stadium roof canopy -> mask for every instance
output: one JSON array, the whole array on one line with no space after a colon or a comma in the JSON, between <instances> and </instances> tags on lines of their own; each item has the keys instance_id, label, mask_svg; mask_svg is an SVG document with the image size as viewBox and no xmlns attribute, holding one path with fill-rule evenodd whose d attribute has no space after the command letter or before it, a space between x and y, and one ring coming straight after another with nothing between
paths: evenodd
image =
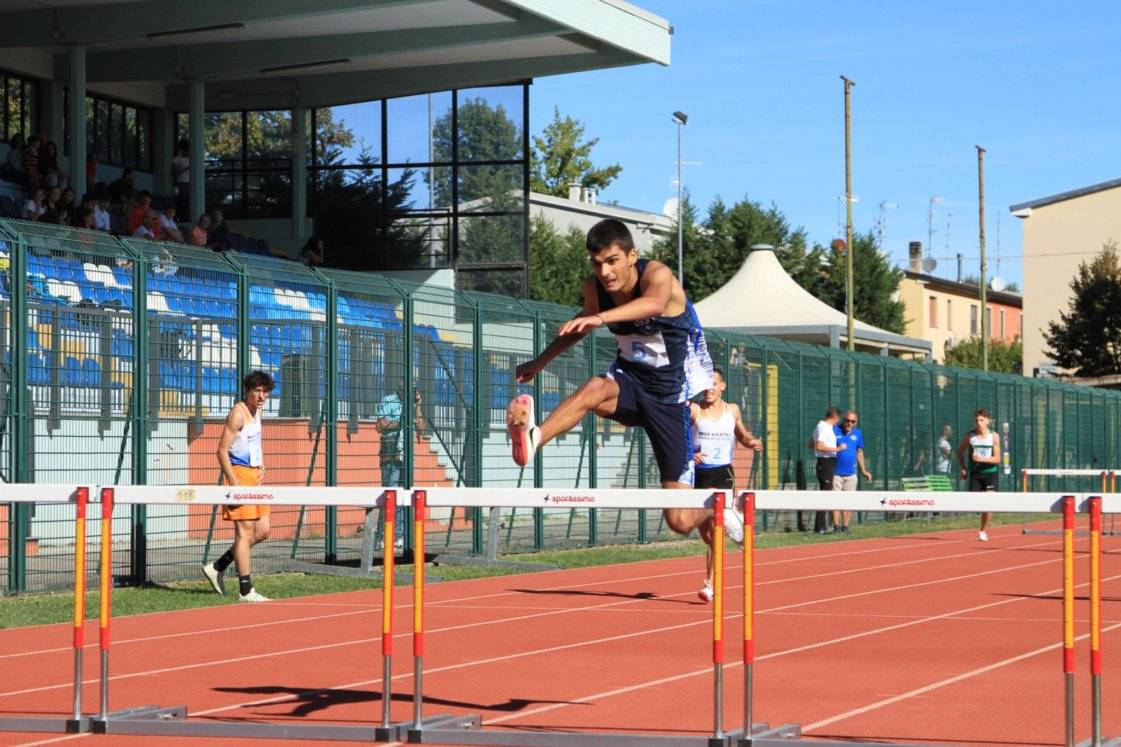
<instances>
[{"instance_id":1,"label":"stadium roof canopy","mask_svg":"<svg viewBox=\"0 0 1121 747\"><path fill-rule=\"evenodd\" d=\"M167 85L168 107L187 109L187 81L204 81L206 110L319 107L443 90L499 84L552 75L652 62L668 65L671 29L666 21L620 0L215 0L5 0L0 3L0 47L38 47L56 51L56 77L65 81L68 48L85 46L87 83L140 81Z\"/></svg>"},{"instance_id":2,"label":"stadium roof canopy","mask_svg":"<svg viewBox=\"0 0 1121 747\"><path fill-rule=\"evenodd\" d=\"M737 273L723 286L694 306L704 328L722 329L834 347L847 340L847 315L812 295L800 286L783 268L771 248L753 248ZM863 351L879 351L883 354L929 356L933 347L930 341L893 333L856 320L854 326L854 348Z\"/></svg>"}]
</instances>

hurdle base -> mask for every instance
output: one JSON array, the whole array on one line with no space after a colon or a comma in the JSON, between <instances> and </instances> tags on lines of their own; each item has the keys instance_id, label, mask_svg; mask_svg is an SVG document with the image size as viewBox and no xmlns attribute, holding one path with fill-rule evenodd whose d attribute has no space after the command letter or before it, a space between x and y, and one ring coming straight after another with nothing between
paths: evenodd
<instances>
[{"instance_id":1,"label":"hurdle base","mask_svg":"<svg viewBox=\"0 0 1121 747\"><path fill-rule=\"evenodd\" d=\"M147 705L109 712L104 718L93 716L89 718L90 732L97 734L120 733L133 733L118 728L117 724L134 723L147 724L177 722L184 720L187 714L187 707L183 705L169 707L153 705Z\"/></svg>"},{"instance_id":2,"label":"hurdle base","mask_svg":"<svg viewBox=\"0 0 1121 747\"><path fill-rule=\"evenodd\" d=\"M534 731L480 729L481 721L478 715L459 717L443 726L435 725L430 728L408 729L404 736L408 744L496 745L503 747L731 747L738 732L716 736L698 736L580 732Z\"/></svg>"},{"instance_id":3,"label":"hurdle base","mask_svg":"<svg viewBox=\"0 0 1121 747\"><path fill-rule=\"evenodd\" d=\"M48 733L65 734L73 734L90 732L90 718L84 716L78 719L56 717L18 716L11 717L0 717L0 732Z\"/></svg>"},{"instance_id":4,"label":"hurdle base","mask_svg":"<svg viewBox=\"0 0 1121 747\"><path fill-rule=\"evenodd\" d=\"M729 733L730 742L733 747L757 747L769 745L776 743L787 744L792 741L797 741L801 739L801 726L797 724L785 724L773 727L764 722L757 722L753 724L750 737L745 737L742 729Z\"/></svg>"},{"instance_id":5,"label":"hurdle base","mask_svg":"<svg viewBox=\"0 0 1121 747\"><path fill-rule=\"evenodd\" d=\"M1100 743L1101 747L1121 747L1121 736L1116 737L1103 738ZM1087 739L1077 743L1076 747L1092 747L1092 739Z\"/></svg>"},{"instance_id":6,"label":"hurdle base","mask_svg":"<svg viewBox=\"0 0 1121 747\"><path fill-rule=\"evenodd\" d=\"M284 566L286 571L300 573L347 577L360 577L380 580L384 577L380 566L375 566L368 570L364 570L357 565L344 563L332 564L313 563L304 561L289 560ZM395 573L395 579L408 584L412 583L412 574L398 570ZM438 581L442 579L426 576L426 581Z\"/></svg>"}]
</instances>

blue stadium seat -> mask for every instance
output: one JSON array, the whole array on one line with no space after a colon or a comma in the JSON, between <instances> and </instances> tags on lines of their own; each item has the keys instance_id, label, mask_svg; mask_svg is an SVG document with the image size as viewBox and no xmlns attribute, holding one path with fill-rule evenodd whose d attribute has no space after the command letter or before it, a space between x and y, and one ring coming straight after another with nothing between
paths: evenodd
<instances>
[{"instance_id":1,"label":"blue stadium seat","mask_svg":"<svg viewBox=\"0 0 1121 747\"><path fill-rule=\"evenodd\" d=\"M96 360L92 358L88 358L82 362L83 378L85 386L94 387L100 385L100 368Z\"/></svg>"}]
</instances>

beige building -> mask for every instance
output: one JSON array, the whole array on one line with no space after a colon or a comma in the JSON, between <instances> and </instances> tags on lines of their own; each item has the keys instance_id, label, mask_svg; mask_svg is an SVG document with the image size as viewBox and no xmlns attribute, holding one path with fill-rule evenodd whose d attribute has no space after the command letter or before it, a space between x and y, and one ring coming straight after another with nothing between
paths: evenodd
<instances>
[{"instance_id":1,"label":"beige building","mask_svg":"<svg viewBox=\"0 0 1121 747\"><path fill-rule=\"evenodd\" d=\"M979 336L981 332L980 303L977 286L928 275L915 270L908 270L900 284L900 300L904 303L905 331L908 336L924 339L933 344L932 357L937 363L944 363L947 351L960 342ZM1020 335L1023 315L1022 297L1012 293L989 291L986 296L989 319L990 339L1012 342Z\"/></svg>"},{"instance_id":2,"label":"beige building","mask_svg":"<svg viewBox=\"0 0 1121 747\"><path fill-rule=\"evenodd\" d=\"M574 228L584 233L601 220L607 218L616 218L626 224L631 233L640 256L649 255L658 240L676 236L676 223L674 219L662 214L606 203L600 203L594 190L584 188L577 184L571 184L567 198L535 192L529 194L531 217L541 216L548 220L562 233Z\"/></svg>"},{"instance_id":3,"label":"beige building","mask_svg":"<svg viewBox=\"0 0 1121 747\"><path fill-rule=\"evenodd\" d=\"M1014 205L1009 208L1013 215L1022 219L1024 314L1024 374L1055 373L1053 362L1047 357L1043 331L1049 322L1058 319L1060 312L1069 308L1070 284L1081 262L1090 260L1110 240L1121 241L1121 178Z\"/></svg>"}]
</instances>

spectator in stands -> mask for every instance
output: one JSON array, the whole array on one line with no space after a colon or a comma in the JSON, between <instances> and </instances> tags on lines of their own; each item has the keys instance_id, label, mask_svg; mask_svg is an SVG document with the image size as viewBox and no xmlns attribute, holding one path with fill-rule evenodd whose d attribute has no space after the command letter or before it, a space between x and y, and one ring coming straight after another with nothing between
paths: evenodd
<instances>
[{"instance_id":1,"label":"spectator in stands","mask_svg":"<svg viewBox=\"0 0 1121 747\"><path fill-rule=\"evenodd\" d=\"M954 452L953 439L953 430L951 424L945 424L943 428L942 433L937 445L936 471L940 474L950 475L951 467Z\"/></svg>"},{"instance_id":2,"label":"spectator in stands","mask_svg":"<svg viewBox=\"0 0 1121 747\"><path fill-rule=\"evenodd\" d=\"M45 214L47 209L45 204L46 196L45 191L40 187L34 191L23 207L21 215L25 220L38 221Z\"/></svg>"},{"instance_id":3,"label":"spectator in stands","mask_svg":"<svg viewBox=\"0 0 1121 747\"><path fill-rule=\"evenodd\" d=\"M0 167L0 175L7 179L21 184L25 183L26 175L23 170L25 141L22 135L17 133L12 138L10 142L10 149L4 162Z\"/></svg>"},{"instance_id":4,"label":"spectator in stands","mask_svg":"<svg viewBox=\"0 0 1121 747\"><path fill-rule=\"evenodd\" d=\"M70 187L65 187L61 193L61 211L71 215L75 213L78 206L76 202L76 193L74 189Z\"/></svg>"},{"instance_id":5,"label":"spectator in stands","mask_svg":"<svg viewBox=\"0 0 1121 747\"><path fill-rule=\"evenodd\" d=\"M99 161L99 154L95 151L91 151L87 154L85 166L86 181L87 185L94 185L97 180L97 169Z\"/></svg>"},{"instance_id":6,"label":"spectator in stands","mask_svg":"<svg viewBox=\"0 0 1121 747\"><path fill-rule=\"evenodd\" d=\"M128 233L134 236L136 230L143 222L147 214L151 209L152 196L150 192L146 190L141 190L138 195L132 206L131 210L128 216L126 227Z\"/></svg>"},{"instance_id":7,"label":"spectator in stands","mask_svg":"<svg viewBox=\"0 0 1121 747\"><path fill-rule=\"evenodd\" d=\"M110 203L110 197L108 191L104 190L97 193L96 200L96 204L94 209L95 215L95 224L97 229L107 231L111 231L111 218L109 213Z\"/></svg>"},{"instance_id":8,"label":"spectator in stands","mask_svg":"<svg viewBox=\"0 0 1121 747\"><path fill-rule=\"evenodd\" d=\"M324 265L325 253L324 242L322 238L316 235L312 235L301 249L299 255L298 260L307 266L312 268Z\"/></svg>"},{"instance_id":9,"label":"spectator in stands","mask_svg":"<svg viewBox=\"0 0 1121 747\"><path fill-rule=\"evenodd\" d=\"M176 190L175 199L176 205L182 214L187 215L189 211L190 171L189 144L187 140L179 140L177 147L177 153L171 162L171 171Z\"/></svg>"},{"instance_id":10,"label":"spectator in stands","mask_svg":"<svg viewBox=\"0 0 1121 747\"><path fill-rule=\"evenodd\" d=\"M159 216L159 227L158 236L159 240L180 242L178 243L184 243L184 237L178 226L176 219L176 203L172 200L168 199L164 206L162 211Z\"/></svg>"},{"instance_id":11,"label":"spectator in stands","mask_svg":"<svg viewBox=\"0 0 1121 747\"><path fill-rule=\"evenodd\" d=\"M46 211L39 221L46 223L68 225L70 222L70 214L66 209L62 197L62 190L56 186L49 189L45 203Z\"/></svg>"},{"instance_id":12,"label":"spectator in stands","mask_svg":"<svg viewBox=\"0 0 1121 747\"><path fill-rule=\"evenodd\" d=\"M39 166L39 159L38 152L42 142L39 135L34 135L28 141L24 149L23 171L27 180L28 191L32 193L41 186L42 182Z\"/></svg>"},{"instance_id":13,"label":"spectator in stands","mask_svg":"<svg viewBox=\"0 0 1121 747\"><path fill-rule=\"evenodd\" d=\"M195 246L204 247L208 246L209 237L210 219L209 215L203 212L200 216L196 225L192 228L190 236L190 243Z\"/></svg>"},{"instance_id":14,"label":"spectator in stands","mask_svg":"<svg viewBox=\"0 0 1121 747\"><path fill-rule=\"evenodd\" d=\"M159 224L159 217L155 210L148 208L144 213L138 226L131 234L132 236L153 241L157 241L157 235L156 231Z\"/></svg>"},{"instance_id":15,"label":"spectator in stands","mask_svg":"<svg viewBox=\"0 0 1121 747\"><path fill-rule=\"evenodd\" d=\"M60 169L58 161L58 152L57 145L52 141L47 141L43 147L38 159L38 167L45 185L49 187L57 186L62 187L68 181L68 175Z\"/></svg>"},{"instance_id":16,"label":"spectator in stands","mask_svg":"<svg viewBox=\"0 0 1121 747\"><path fill-rule=\"evenodd\" d=\"M124 169L121 177L109 184L108 188L111 201L115 204L123 203L127 200L131 201L135 195L134 180L135 182L135 170L130 167Z\"/></svg>"},{"instance_id":17,"label":"spectator in stands","mask_svg":"<svg viewBox=\"0 0 1121 747\"><path fill-rule=\"evenodd\" d=\"M224 221L224 215L221 208L213 208L210 215L211 219L211 226L209 230L209 239L208 243L220 251L229 249L229 227Z\"/></svg>"},{"instance_id":18,"label":"spectator in stands","mask_svg":"<svg viewBox=\"0 0 1121 747\"><path fill-rule=\"evenodd\" d=\"M77 228L92 230L96 228L94 209L81 205L75 212L72 225Z\"/></svg>"}]
</instances>

